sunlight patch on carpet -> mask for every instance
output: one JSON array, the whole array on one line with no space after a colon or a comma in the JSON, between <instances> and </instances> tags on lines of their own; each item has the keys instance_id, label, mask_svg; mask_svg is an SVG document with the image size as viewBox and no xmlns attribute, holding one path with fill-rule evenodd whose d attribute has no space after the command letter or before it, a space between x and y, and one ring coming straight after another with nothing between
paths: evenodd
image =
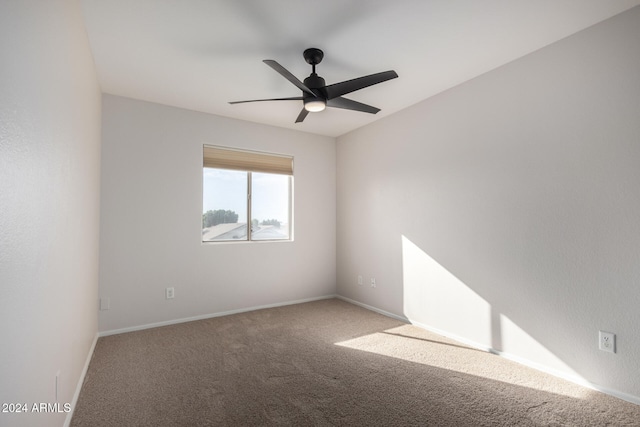
<instances>
[{"instance_id":1,"label":"sunlight patch on carpet","mask_svg":"<svg viewBox=\"0 0 640 427\"><path fill-rule=\"evenodd\" d=\"M511 384L575 398L586 398L591 390L550 375L505 359L495 355L457 342L412 325L404 325L383 331L336 343L337 346L367 352L442 369L449 370ZM511 364L510 369L504 369L505 362Z\"/></svg>"}]
</instances>

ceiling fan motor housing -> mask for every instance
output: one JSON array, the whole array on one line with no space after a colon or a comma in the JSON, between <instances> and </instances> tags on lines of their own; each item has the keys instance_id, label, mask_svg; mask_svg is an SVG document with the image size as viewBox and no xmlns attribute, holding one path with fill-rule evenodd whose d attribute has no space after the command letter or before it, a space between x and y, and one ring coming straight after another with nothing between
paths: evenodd
<instances>
[{"instance_id":1,"label":"ceiling fan motor housing","mask_svg":"<svg viewBox=\"0 0 640 427\"><path fill-rule=\"evenodd\" d=\"M304 84L316 94L315 97L303 91L303 102L307 111L322 111L326 104L327 96L323 89L325 86L325 80L314 72L304 80Z\"/></svg>"}]
</instances>

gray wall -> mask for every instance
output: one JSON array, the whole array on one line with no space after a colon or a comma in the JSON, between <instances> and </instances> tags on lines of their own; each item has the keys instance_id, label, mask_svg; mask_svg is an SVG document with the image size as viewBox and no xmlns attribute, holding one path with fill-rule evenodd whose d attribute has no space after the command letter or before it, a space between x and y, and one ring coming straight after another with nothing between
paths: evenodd
<instances>
[{"instance_id":1,"label":"gray wall","mask_svg":"<svg viewBox=\"0 0 640 427\"><path fill-rule=\"evenodd\" d=\"M333 139L108 95L103 96L103 128L100 266L100 296L110 298L111 308L98 314L100 331L111 331L267 305L335 295L335 143ZM243 148L294 156L294 242L265 242L201 243L202 207L202 144ZM165 287L175 287L175 299L165 300Z\"/></svg>"},{"instance_id":2,"label":"gray wall","mask_svg":"<svg viewBox=\"0 0 640 427\"><path fill-rule=\"evenodd\" d=\"M337 138L337 228L338 292L347 298L408 318L414 322L564 376L592 383L640 403L640 77L640 8L635 8L378 122ZM597 350L598 329L617 333L619 351L614 355ZM377 278L377 288L368 285L370 277ZM357 275L364 275L364 286L357 285Z\"/></svg>"},{"instance_id":3,"label":"gray wall","mask_svg":"<svg viewBox=\"0 0 640 427\"><path fill-rule=\"evenodd\" d=\"M100 92L79 6L75 1L50 1L37 2L5 1L0 6L0 171L0 341L0 403L55 403L55 378L59 371L58 404L71 403L82 371L97 333L97 314L100 151ZM0 425L48 426L63 425L65 413L23 414L0 413Z\"/></svg>"}]
</instances>

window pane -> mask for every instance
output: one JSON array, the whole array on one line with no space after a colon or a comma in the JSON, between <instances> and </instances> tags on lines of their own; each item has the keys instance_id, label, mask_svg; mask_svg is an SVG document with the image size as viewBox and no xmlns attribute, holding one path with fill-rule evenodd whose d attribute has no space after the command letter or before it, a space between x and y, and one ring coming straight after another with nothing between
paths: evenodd
<instances>
[{"instance_id":1,"label":"window pane","mask_svg":"<svg viewBox=\"0 0 640 427\"><path fill-rule=\"evenodd\" d=\"M290 228L289 207L290 187L291 177L287 175L283 175L253 172L251 175L252 183L251 182L252 202L251 208L252 224L252 240L281 240L290 238Z\"/></svg>"},{"instance_id":2,"label":"window pane","mask_svg":"<svg viewBox=\"0 0 640 427\"><path fill-rule=\"evenodd\" d=\"M207 168L203 168L203 206L202 241L209 241L247 240L247 186L248 172Z\"/></svg>"}]
</instances>

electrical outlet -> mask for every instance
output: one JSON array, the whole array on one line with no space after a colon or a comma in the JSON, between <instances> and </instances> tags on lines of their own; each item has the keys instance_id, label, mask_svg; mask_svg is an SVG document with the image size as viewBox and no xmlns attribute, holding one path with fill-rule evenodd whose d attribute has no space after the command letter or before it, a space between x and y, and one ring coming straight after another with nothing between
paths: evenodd
<instances>
[{"instance_id":1,"label":"electrical outlet","mask_svg":"<svg viewBox=\"0 0 640 427\"><path fill-rule=\"evenodd\" d=\"M616 353L615 346L615 334L603 331L599 331L599 349L607 352Z\"/></svg>"},{"instance_id":2,"label":"electrical outlet","mask_svg":"<svg viewBox=\"0 0 640 427\"><path fill-rule=\"evenodd\" d=\"M102 311L109 310L110 308L110 298L108 297L104 297L100 298L100 310Z\"/></svg>"},{"instance_id":3,"label":"electrical outlet","mask_svg":"<svg viewBox=\"0 0 640 427\"><path fill-rule=\"evenodd\" d=\"M167 288L166 289L166 299L173 299L174 297L174 289L173 287L169 287Z\"/></svg>"},{"instance_id":4,"label":"electrical outlet","mask_svg":"<svg viewBox=\"0 0 640 427\"><path fill-rule=\"evenodd\" d=\"M363 277L360 275L358 275L357 280L357 284L359 285L363 285Z\"/></svg>"},{"instance_id":5,"label":"electrical outlet","mask_svg":"<svg viewBox=\"0 0 640 427\"><path fill-rule=\"evenodd\" d=\"M376 288L377 284L376 286L376 280L375 278L371 278L371 286L372 288Z\"/></svg>"}]
</instances>

